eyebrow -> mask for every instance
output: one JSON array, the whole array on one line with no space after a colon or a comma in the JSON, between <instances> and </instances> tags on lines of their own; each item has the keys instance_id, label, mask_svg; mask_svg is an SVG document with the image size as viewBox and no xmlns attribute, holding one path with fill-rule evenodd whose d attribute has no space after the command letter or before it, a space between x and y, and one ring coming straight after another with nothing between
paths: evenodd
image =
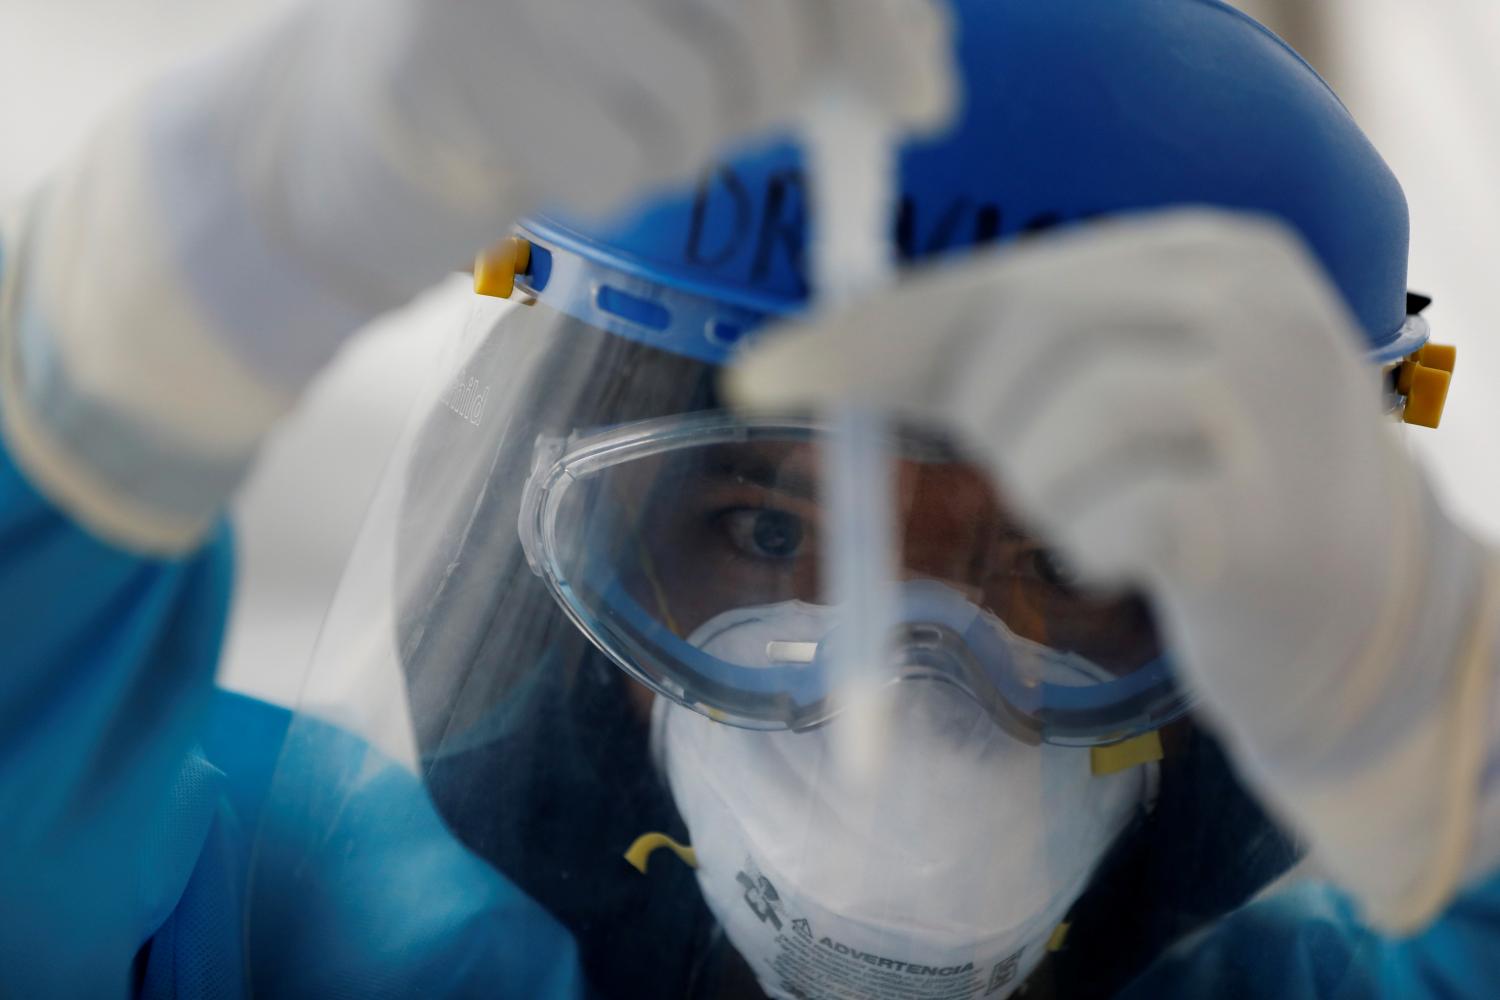
<instances>
[{"instance_id":1,"label":"eyebrow","mask_svg":"<svg viewBox=\"0 0 1500 1000\"><path fill-rule=\"evenodd\" d=\"M789 460L743 445L720 445L701 450L696 461L697 471L705 476L731 479L738 483L745 483L815 504L821 501L817 478L805 467L809 463L799 460ZM997 501L989 512L1000 538L1011 543L1018 542L1046 547L1046 543L1028 531Z\"/></svg>"},{"instance_id":2,"label":"eyebrow","mask_svg":"<svg viewBox=\"0 0 1500 1000\"><path fill-rule=\"evenodd\" d=\"M706 451L701 464L701 471L708 475L734 479L810 502L815 502L820 498L816 480L794 462L777 462L767 455L739 448L716 449Z\"/></svg>"}]
</instances>

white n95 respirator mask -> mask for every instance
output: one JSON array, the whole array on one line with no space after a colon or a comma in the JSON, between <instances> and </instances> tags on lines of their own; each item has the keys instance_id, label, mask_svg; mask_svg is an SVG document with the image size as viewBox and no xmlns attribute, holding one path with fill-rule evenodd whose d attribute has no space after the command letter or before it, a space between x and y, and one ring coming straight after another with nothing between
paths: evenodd
<instances>
[{"instance_id":1,"label":"white n95 respirator mask","mask_svg":"<svg viewBox=\"0 0 1500 1000\"><path fill-rule=\"evenodd\" d=\"M721 724L664 699L656 700L652 740L696 852L699 885L710 908L769 996L797 1000L883 996L999 1000L1016 990L1041 962L1053 934L1147 794L1150 775L1143 767L1105 777L1094 776L1088 749L1025 744L1006 734L968 694L943 680L914 680L889 685L879 693L880 743L873 771L852 775L833 748L842 717L811 731L756 732ZM744 630L709 621L691 639L711 653L716 642L747 642ZM765 607L754 618L768 636L781 636L797 626Z\"/></svg>"}]
</instances>

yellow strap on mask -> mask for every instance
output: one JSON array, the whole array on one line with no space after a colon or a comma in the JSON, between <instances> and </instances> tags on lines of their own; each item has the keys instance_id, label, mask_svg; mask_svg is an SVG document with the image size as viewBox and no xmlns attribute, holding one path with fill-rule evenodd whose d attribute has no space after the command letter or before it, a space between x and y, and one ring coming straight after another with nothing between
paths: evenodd
<instances>
[{"instance_id":1,"label":"yellow strap on mask","mask_svg":"<svg viewBox=\"0 0 1500 1000\"><path fill-rule=\"evenodd\" d=\"M647 872L647 868L650 856L662 848L668 849L690 867L696 869L697 865L696 854L692 847L680 844L664 833L656 832L645 834L639 837L632 843L623 856L628 863L643 875Z\"/></svg>"},{"instance_id":2,"label":"yellow strap on mask","mask_svg":"<svg viewBox=\"0 0 1500 1000\"><path fill-rule=\"evenodd\" d=\"M1098 746L1091 748L1091 768L1094 776L1103 777L1123 772L1134 767L1161 761L1165 757L1159 731L1154 730L1140 736L1107 746Z\"/></svg>"}]
</instances>

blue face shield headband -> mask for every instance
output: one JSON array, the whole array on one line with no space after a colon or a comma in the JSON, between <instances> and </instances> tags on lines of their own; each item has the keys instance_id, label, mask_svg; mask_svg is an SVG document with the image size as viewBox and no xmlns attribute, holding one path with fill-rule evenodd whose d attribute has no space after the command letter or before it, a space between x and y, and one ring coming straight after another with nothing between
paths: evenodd
<instances>
[{"instance_id":1,"label":"blue face shield headband","mask_svg":"<svg viewBox=\"0 0 1500 1000\"><path fill-rule=\"evenodd\" d=\"M756 729L805 729L824 723L842 708L829 664L841 638L819 565L817 535L837 513L820 506L818 424L797 419L748 420L712 411L643 421L598 432L540 441L520 512L520 535L529 561L577 626L614 661L656 692L720 721ZM894 597L900 610L891 660L869 666L879 683L927 678L954 684L974 698L1008 731L1024 741L1082 745L1109 744L1159 727L1185 712L1146 605L1135 595L1096 595L1077 590L1054 557L1017 527L980 473L934 442L907 435L892 444L903 483L897 530L903 566Z\"/></svg>"}]
</instances>

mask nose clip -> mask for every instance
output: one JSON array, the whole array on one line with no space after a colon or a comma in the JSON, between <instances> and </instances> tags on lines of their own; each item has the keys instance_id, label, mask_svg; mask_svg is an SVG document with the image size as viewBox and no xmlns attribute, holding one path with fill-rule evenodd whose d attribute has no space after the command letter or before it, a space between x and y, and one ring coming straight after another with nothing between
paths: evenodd
<instances>
[{"instance_id":1,"label":"mask nose clip","mask_svg":"<svg viewBox=\"0 0 1500 1000\"><path fill-rule=\"evenodd\" d=\"M969 664L975 659L962 637L952 629L940 624L931 622L912 622L900 625L893 631L888 666L895 677L900 680L930 677L946 680L963 677L970 672Z\"/></svg>"},{"instance_id":2,"label":"mask nose clip","mask_svg":"<svg viewBox=\"0 0 1500 1000\"><path fill-rule=\"evenodd\" d=\"M998 665L983 663L963 633L945 623L919 620L902 623L892 632L887 661L884 665L883 678L889 684L926 681L950 684L976 702L1004 732L1026 745L1035 746L1042 742L1042 727L1005 698L989 676ZM829 647L837 642L837 629L816 645L816 659L826 663L833 654ZM778 646L807 646L812 644L774 643Z\"/></svg>"},{"instance_id":3,"label":"mask nose clip","mask_svg":"<svg viewBox=\"0 0 1500 1000\"><path fill-rule=\"evenodd\" d=\"M983 663L965 636L950 626L932 622L911 622L896 629L891 660L896 681L935 680L953 685L975 701L1006 734L1027 745L1036 746L1042 743L1041 726L1006 699L989 677L994 666Z\"/></svg>"}]
</instances>

